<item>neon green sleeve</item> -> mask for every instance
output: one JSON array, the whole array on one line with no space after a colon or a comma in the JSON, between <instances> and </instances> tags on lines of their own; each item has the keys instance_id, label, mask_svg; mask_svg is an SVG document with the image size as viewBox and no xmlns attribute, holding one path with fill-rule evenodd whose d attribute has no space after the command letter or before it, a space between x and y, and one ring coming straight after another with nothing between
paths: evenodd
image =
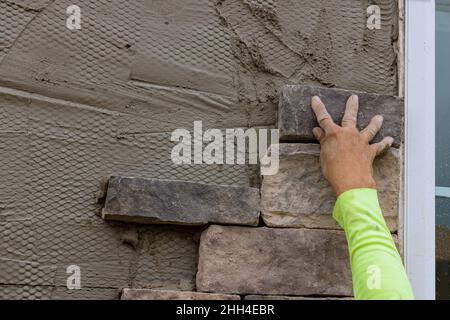
<instances>
[{"instance_id":1,"label":"neon green sleeve","mask_svg":"<svg viewBox=\"0 0 450 320\"><path fill-rule=\"evenodd\" d=\"M343 193L338 197L333 212L333 217L345 231L348 244L355 299L413 299L413 293L400 256L396 248L389 230L386 225L378 202L377 191L373 189L353 189Z\"/></svg>"}]
</instances>

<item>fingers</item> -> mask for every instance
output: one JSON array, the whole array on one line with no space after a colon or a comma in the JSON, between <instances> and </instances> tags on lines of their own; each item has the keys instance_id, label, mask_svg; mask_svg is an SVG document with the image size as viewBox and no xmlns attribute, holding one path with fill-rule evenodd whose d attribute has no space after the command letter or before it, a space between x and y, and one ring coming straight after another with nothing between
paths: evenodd
<instances>
[{"instance_id":1,"label":"fingers","mask_svg":"<svg viewBox=\"0 0 450 320\"><path fill-rule=\"evenodd\" d=\"M379 142L371 145L371 147L374 151L376 156L383 154L386 150L387 151L392 144L394 140L392 137L385 137Z\"/></svg>"},{"instance_id":2,"label":"fingers","mask_svg":"<svg viewBox=\"0 0 450 320\"><path fill-rule=\"evenodd\" d=\"M317 121L322 129L326 132L332 128L335 125L325 106L318 96L314 96L312 99L312 108L316 116L317 120Z\"/></svg>"},{"instance_id":3,"label":"fingers","mask_svg":"<svg viewBox=\"0 0 450 320\"><path fill-rule=\"evenodd\" d=\"M365 129L361 131L361 134L370 142L375 136L381 128L383 122L383 118L381 115L377 115L373 117L368 125Z\"/></svg>"},{"instance_id":4,"label":"fingers","mask_svg":"<svg viewBox=\"0 0 450 320\"><path fill-rule=\"evenodd\" d=\"M319 127L314 127L312 131L315 138L320 142L323 138L325 136L325 132Z\"/></svg>"},{"instance_id":5,"label":"fingers","mask_svg":"<svg viewBox=\"0 0 450 320\"><path fill-rule=\"evenodd\" d=\"M342 121L342 127L356 127L357 121L357 117L359 104L358 97L357 95L351 95L347 101L346 106L345 112Z\"/></svg>"}]
</instances>

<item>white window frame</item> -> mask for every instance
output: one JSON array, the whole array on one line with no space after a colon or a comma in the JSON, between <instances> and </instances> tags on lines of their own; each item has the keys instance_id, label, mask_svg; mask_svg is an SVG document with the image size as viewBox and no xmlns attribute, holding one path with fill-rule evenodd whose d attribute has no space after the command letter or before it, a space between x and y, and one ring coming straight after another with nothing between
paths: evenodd
<instances>
[{"instance_id":1,"label":"white window frame","mask_svg":"<svg viewBox=\"0 0 450 320\"><path fill-rule=\"evenodd\" d=\"M405 266L411 282L416 299L435 299L435 0L406 0L405 8L405 152L404 225L404 246Z\"/></svg>"}]
</instances>

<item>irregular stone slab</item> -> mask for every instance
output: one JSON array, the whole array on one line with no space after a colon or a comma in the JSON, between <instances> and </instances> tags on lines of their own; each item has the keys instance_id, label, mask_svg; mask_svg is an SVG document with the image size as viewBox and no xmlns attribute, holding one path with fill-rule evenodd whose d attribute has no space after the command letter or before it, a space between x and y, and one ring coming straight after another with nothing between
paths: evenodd
<instances>
[{"instance_id":1,"label":"irregular stone slab","mask_svg":"<svg viewBox=\"0 0 450 320\"><path fill-rule=\"evenodd\" d=\"M353 297L311 297L289 296L284 296L264 295L248 295L244 297L244 300L353 300Z\"/></svg>"},{"instance_id":2,"label":"irregular stone slab","mask_svg":"<svg viewBox=\"0 0 450 320\"><path fill-rule=\"evenodd\" d=\"M122 291L121 300L240 300L240 296L236 295L231 295L211 293L206 293L187 291L164 290L142 289L136 289L124 288Z\"/></svg>"},{"instance_id":3,"label":"irregular stone slab","mask_svg":"<svg viewBox=\"0 0 450 320\"><path fill-rule=\"evenodd\" d=\"M352 296L352 288L346 239L342 231L305 229L255 228L212 225L202 233L199 250L199 262L196 283L197 291L243 294L286 295Z\"/></svg>"},{"instance_id":4,"label":"irregular stone slab","mask_svg":"<svg viewBox=\"0 0 450 320\"><path fill-rule=\"evenodd\" d=\"M113 220L142 223L161 224L203 225L209 223L231 224L257 226L259 216L259 189L246 187L210 185L191 182L112 176L109 180L105 204L101 216L106 220Z\"/></svg>"},{"instance_id":5,"label":"irregular stone slab","mask_svg":"<svg viewBox=\"0 0 450 320\"><path fill-rule=\"evenodd\" d=\"M261 188L261 214L266 225L273 227L288 227L295 228L300 227L334 229L340 228L331 215L336 199L331 187L322 173L319 160L320 148L319 144L301 144L288 143L279 145L280 158L278 174L264 176ZM380 205L388 226L391 231L397 230L397 219L399 203L400 167L399 150L391 148L386 154L377 158L374 163L374 176L378 189Z\"/></svg>"},{"instance_id":6,"label":"irregular stone slab","mask_svg":"<svg viewBox=\"0 0 450 320\"><path fill-rule=\"evenodd\" d=\"M318 125L314 114L311 108L311 100L312 96L316 95L320 97L326 106L328 111L336 123L340 124L343 116L348 97L352 94L357 94L359 97L359 102L358 125L361 129L366 127L372 117L379 114L384 116L384 123L380 131L375 138L374 142L380 141L384 136L392 136L394 139L393 147L398 147L402 141L404 104L403 99L399 97L339 89L318 87L303 85L287 85L282 88L279 102L278 121L278 126L280 130L280 140L294 142L312 142L316 141L312 133L312 129Z\"/></svg>"}]
</instances>

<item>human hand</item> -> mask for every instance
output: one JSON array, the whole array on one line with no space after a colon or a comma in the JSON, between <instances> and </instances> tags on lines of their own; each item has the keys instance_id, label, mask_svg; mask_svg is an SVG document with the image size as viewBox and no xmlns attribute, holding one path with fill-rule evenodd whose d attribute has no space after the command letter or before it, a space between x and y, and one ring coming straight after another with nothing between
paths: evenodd
<instances>
[{"instance_id":1,"label":"human hand","mask_svg":"<svg viewBox=\"0 0 450 320\"><path fill-rule=\"evenodd\" d=\"M312 99L312 108L315 114L320 127L316 127L312 130L315 137L321 144L320 161L323 174L329 182L337 196L348 190L358 188L376 188L376 184L373 177L373 161L376 156L381 154L385 151L393 144L393 137L386 137L377 143L369 144L380 129L384 118L380 114L372 118L368 126L363 131L359 132L356 126L358 109L358 95L353 95L348 98L345 112L342 121L342 126L335 124L319 97L315 96Z\"/></svg>"}]
</instances>

